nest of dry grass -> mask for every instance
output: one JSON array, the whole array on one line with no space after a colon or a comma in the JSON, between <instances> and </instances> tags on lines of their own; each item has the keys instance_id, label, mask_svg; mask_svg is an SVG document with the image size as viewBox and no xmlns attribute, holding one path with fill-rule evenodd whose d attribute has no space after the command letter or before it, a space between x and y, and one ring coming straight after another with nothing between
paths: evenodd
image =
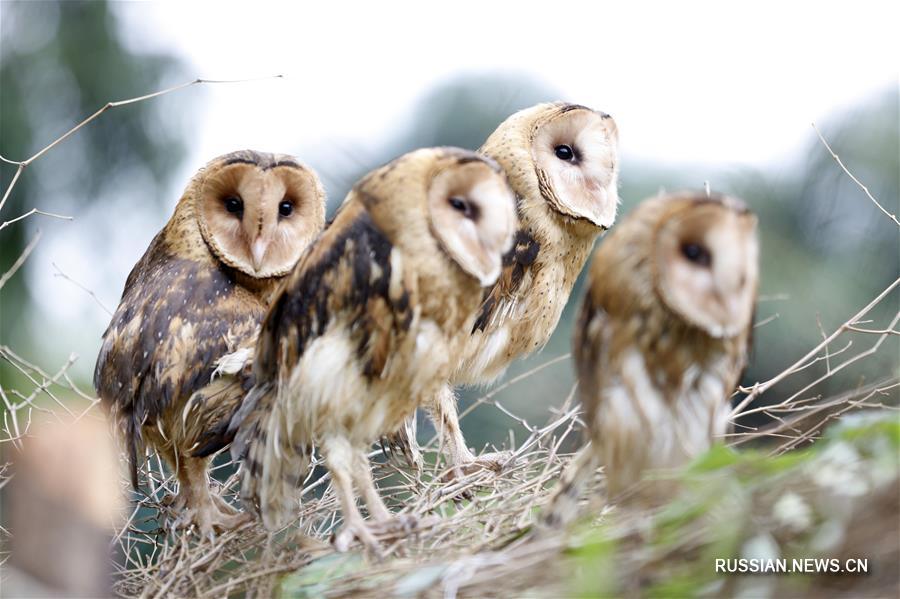
<instances>
[{"instance_id":1,"label":"nest of dry grass","mask_svg":"<svg viewBox=\"0 0 900 599\"><path fill-rule=\"evenodd\" d=\"M213 539L202 538L193 531L169 531L159 525L166 521L165 498L173 492L172 482L156 459L144 470L152 493L139 501L115 541L124 560L115 589L122 596L217 596L245 593L258 596L269 596L282 576L332 557L347 557L358 566L341 584L327 590L327 595L378 593L382 575L431 563L443 563L486 551L528 529L549 497L553 485L571 456L559 449L576 435L577 413L570 400L541 428L526 424L531 434L513 451L502 473L484 469L447 484L435 439L424 446L427 467L420 473L394 459L385 459L380 450L372 451L376 481L388 506L394 511L415 516L417 527L401 535L381 537L383 556L368 555L358 546L346 556L336 554L329 541L341 523L338 503L325 470L315 469L305 485L295 522L272 534L255 522ZM236 501L239 474L236 470L225 482L221 491L228 500ZM236 469L229 460L214 467L219 473ZM336 560L337 568L345 567L343 559Z\"/></svg>"},{"instance_id":2,"label":"nest of dry grass","mask_svg":"<svg viewBox=\"0 0 900 599\"><path fill-rule=\"evenodd\" d=\"M738 431L728 441L742 449L704 456L683 482L686 492L663 506L636 506L605 501L602 469L581 496L585 520L566 532L552 532L535 524L569 460L581 426L573 392L542 426L534 426L493 400L499 389L522 382L562 356L508 382L476 401L469 411L497 409L530 433L512 451L502 472L478 471L448 484L436 438L424 445L426 468L420 473L376 450L371 453L377 483L391 510L415 516L419 526L405 534L381 538L385 554L375 557L357 546L347 553L336 553L329 541L341 524L338 503L324 468L315 468L305 485L295 522L274 534L253 523L210 540L191 530L169 530L166 525L174 516L165 503L175 490L173 480L155 455L144 466L147 495L135 497L111 543L118 559L113 592L123 597L318 596L484 596L630 593L739 592L744 581L710 577L711 555L736 556L759 539L750 533L766 522L768 538L784 550L815 552L810 538L829 521L823 514L798 545L790 525L773 518L778 500L790 492L817 514L841 505L840 518L829 526L842 530L842 545L830 548L838 554L871 556L881 563L900 553L885 537L885 527L897 522L899 427L894 446L862 450L853 445L855 471L873 471L877 455L889 457L878 480L863 477L867 492L848 498L818 484L812 475L828 461L794 467L811 454L809 446L829 448L828 424L845 422L851 410L888 415L887 422L897 425L898 382L895 377L825 399L807 400L771 408L778 418L763 429ZM47 374L3 347L3 358L13 360L35 380L35 394L56 395L55 388L77 389L64 371ZM240 467L222 455L213 470L225 498L236 504ZM882 593L898 586L897 575L881 574L851 581L850 589ZM779 592L841 591L848 579L815 579L798 587L776 583ZM78 419L98 414L97 401L83 391L78 411L70 401L66 407ZM8 440L13 445L27 435L28 417ZM60 406L29 408L24 395L20 416L38 409L54 414ZM128 479L121 477L120 493L130 494Z\"/></svg>"}]
</instances>

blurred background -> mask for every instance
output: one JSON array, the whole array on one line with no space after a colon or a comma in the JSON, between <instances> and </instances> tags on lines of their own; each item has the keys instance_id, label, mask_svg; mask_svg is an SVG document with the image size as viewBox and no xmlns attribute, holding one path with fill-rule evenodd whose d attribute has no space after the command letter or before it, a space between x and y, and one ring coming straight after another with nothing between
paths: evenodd
<instances>
[{"instance_id":1,"label":"blurred background","mask_svg":"<svg viewBox=\"0 0 900 599\"><path fill-rule=\"evenodd\" d=\"M44 234L27 263L0 291L0 343L50 372L76 353L72 377L88 390L99 342L129 271L170 215L188 178L212 156L243 148L293 153L316 169L326 183L331 214L359 175L401 153L422 146L448 144L474 149L512 112L541 101L570 100L612 113L621 131L621 215L659 189L710 188L744 198L761 217L762 284L754 353L743 384L766 380L795 361L899 276L898 230L839 168L815 136L814 121L846 164L890 212L897 213L900 169L896 4L856 2L851 15L841 4L790 5L783 3L668 5L579 3L567 4L458 2L438 7L407 3L388 11L373 5L77 2L3 2L0 12L0 155L14 161L28 158L106 102L142 95L199 77L212 79L279 78L193 86L152 100L110 110L27 168L0 214L6 222L34 208L74 217L71 222L37 215L0 229L0 274L7 271L39 228ZM574 379L568 361L562 361L499 393L500 404L532 422L543 422L570 391ZM896 336L878 353L814 389L825 396L898 374L898 348ZM471 446L509 443L508 429L521 432L516 422L488 405L462 421ZM541 354L512 368L508 378L567 352L578 288L552 341ZM0 361L0 387L33 386L5 361ZM776 400L821 374L812 369L766 399ZM897 310L896 294L873 314L877 322ZM17 168L2 163L0 181L5 191ZM463 402L471 402L482 390L468 390Z\"/></svg>"}]
</instances>

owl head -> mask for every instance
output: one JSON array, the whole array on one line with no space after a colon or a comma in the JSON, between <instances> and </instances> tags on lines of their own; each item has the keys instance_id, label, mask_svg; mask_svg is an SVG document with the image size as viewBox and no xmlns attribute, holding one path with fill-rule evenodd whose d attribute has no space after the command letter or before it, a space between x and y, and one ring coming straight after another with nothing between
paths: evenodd
<instances>
[{"instance_id":1,"label":"owl head","mask_svg":"<svg viewBox=\"0 0 900 599\"><path fill-rule=\"evenodd\" d=\"M733 337L747 330L751 324L758 282L758 262L757 219L741 201L727 196L683 193L658 200L660 213L651 231L652 238L650 260L654 290L664 305L686 321L716 338Z\"/></svg>"},{"instance_id":2,"label":"owl head","mask_svg":"<svg viewBox=\"0 0 900 599\"><path fill-rule=\"evenodd\" d=\"M609 115L583 106L559 102L539 105L520 111L504 121L488 139L480 151L496 160L505 171L516 194L532 208L545 206L565 219L589 223L593 227L608 228L614 223L618 202L617 186L618 166L617 154L618 132L615 122Z\"/></svg>"},{"instance_id":3,"label":"owl head","mask_svg":"<svg viewBox=\"0 0 900 599\"><path fill-rule=\"evenodd\" d=\"M502 256L511 246L518 223L514 195L497 163L490 159L469 151L445 147L423 149L408 153L370 174L358 184L355 191L361 196L382 227L396 244L407 247L410 252L422 251L421 236L433 237L443 253L467 274L477 279L482 286L492 285L497 279L502 267Z\"/></svg>"},{"instance_id":4,"label":"owl head","mask_svg":"<svg viewBox=\"0 0 900 599\"><path fill-rule=\"evenodd\" d=\"M325 210L325 193L315 173L291 156L245 150L228 154L215 159L204 168L192 184L194 206L203 239L216 257L224 263L253 278L261 279L285 275L291 270L303 251L324 226Z\"/></svg>"}]
</instances>

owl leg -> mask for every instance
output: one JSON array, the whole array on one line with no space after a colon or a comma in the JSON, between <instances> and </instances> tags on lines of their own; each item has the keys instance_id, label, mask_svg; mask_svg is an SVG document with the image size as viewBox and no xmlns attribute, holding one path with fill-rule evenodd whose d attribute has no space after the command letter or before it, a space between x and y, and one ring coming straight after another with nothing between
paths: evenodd
<instances>
[{"instance_id":1,"label":"owl leg","mask_svg":"<svg viewBox=\"0 0 900 599\"><path fill-rule=\"evenodd\" d=\"M541 525L555 529L562 528L574 520L578 513L578 504L581 491L586 481L593 473L596 468L596 455L592 446L589 442L576 455L567 466L548 504L540 518Z\"/></svg>"},{"instance_id":2,"label":"owl leg","mask_svg":"<svg viewBox=\"0 0 900 599\"><path fill-rule=\"evenodd\" d=\"M426 407L436 429L440 436L442 449L452 468L458 469L465 464L473 462L476 457L467 446L459 424L456 398L451 387L445 384L436 395L431 398Z\"/></svg>"},{"instance_id":3,"label":"owl leg","mask_svg":"<svg viewBox=\"0 0 900 599\"><path fill-rule=\"evenodd\" d=\"M333 487L340 502L344 523L340 531L334 536L333 543L336 549L341 552L347 551L354 539L358 539L370 550L377 555L381 555L380 545L360 513L356 504L353 488L353 481L355 466L355 451L347 439L336 437L331 437L323 440L321 448L327 466L331 474Z\"/></svg>"},{"instance_id":4,"label":"owl leg","mask_svg":"<svg viewBox=\"0 0 900 599\"><path fill-rule=\"evenodd\" d=\"M186 507L185 503L186 499L183 493L171 492L161 499L161 504L172 511L179 512L183 511ZM170 444L165 446L156 446L156 451L176 474L177 480L178 462L178 457Z\"/></svg>"},{"instance_id":5,"label":"owl leg","mask_svg":"<svg viewBox=\"0 0 900 599\"><path fill-rule=\"evenodd\" d=\"M369 461L364 451L357 450L355 456L354 473L353 478L367 506L371 520L370 529L382 538L400 539L405 537L419 526L418 520L415 516L408 514L392 514L385 505L374 483Z\"/></svg>"},{"instance_id":6,"label":"owl leg","mask_svg":"<svg viewBox=\"0 0 900 599\"><path fill-rule=\"evenodd\" d=\"M180 525L196 525L201 534L212 537L216 530L231 530L250 520L250 515L246 513L237 513L231 508L224 510L221 505L226 503L222 498L214 495L210 490L207 472L209 459L180 456L177 468L177 476L179 483L179 490L176 502L184 506L183 512L175 524Z\"/></svg>"},{"instance_id":7,"label":"owl leg","mask_svg":"<svg viewBox=\"0 0 900 599\"><path fill-rule=\"evenodd\" d=\"M482 469L487 469L499 473L512 457L512 452L496 452L475 456L467 446L459 424L456 397L450 385L446 385L425 405L436 429L440 435L443 452L449 463L451 469L446 478L457 479Z\"/></svg>"},{"instance_id":8,"label":"owl leg","mask_svg":"<svg viewBox=\"0 0 900 599\"><path fill-rule=\"evenodd\" d=\"M367 457L363 451L355 450L354 461L353 478L356 486L359 490L366 505L371 519L378 521L382 521L390 519L393 516L384 503L383 500L374 483L369 462Z\"/></svg>"}]
</instances>

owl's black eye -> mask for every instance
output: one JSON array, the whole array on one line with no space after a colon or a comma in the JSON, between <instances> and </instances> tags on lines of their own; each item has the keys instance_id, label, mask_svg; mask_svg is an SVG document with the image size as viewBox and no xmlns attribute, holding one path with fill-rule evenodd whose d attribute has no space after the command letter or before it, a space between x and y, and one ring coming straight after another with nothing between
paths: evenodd
<instances>
[{"instance_id":1,"label":"owl's black eye","mask_svg":"<svg viewBox=\"0 0 900 599\"><path fill-rule=\"evenodd\" d=\"M230 196L224 199L224 203L225 209L230 213L240 216L243 212L243 203L240 197L234 196Z\"/></svg>"},{"instance_id":2,"label":"owl's black eye","mask_svg":"<svg viewBox=\"0 0 900 599\"><path fill-rule=\"evenodd\" d=\"M558 145L554 148L556 157L563 161L570 162L574 162L576 157L573 149L570 145L562 144Z\"/></svg>"},{"instance_id":3,"label":"owl's black eye","mask_svg":"<svg viewBox=\"0 0 900 599\"><path fill-rule=\"evenodd\" d=\"M681 251L685 258L689 261L703 267L708 267L711 265L712 257L707 248L700 244L696 243L684 243L681 247Z\"/></svg>"},{"instance_id":4,"label":"owl's black eye","mask_svg":"<svg viewBox=\"0 0 900 599\"><path fill-rule=\"evenodd\" d=\"M286 199L280 202L278 208L280 216L285 217L289 216L293 213L294 207L293 203Z\"/></svg>"},{"instance_id":5,"label":"owl's black eye","mask_svg":"<svg viewBox=\"0 0 900 599\"><path fill-rule=\"evenodd\" d=\"M451 196L448 201L451 207L460 212L468 218L472 218L474 213L471 204L465 200L456 196Z\"/></svg>"}]
</instances>

